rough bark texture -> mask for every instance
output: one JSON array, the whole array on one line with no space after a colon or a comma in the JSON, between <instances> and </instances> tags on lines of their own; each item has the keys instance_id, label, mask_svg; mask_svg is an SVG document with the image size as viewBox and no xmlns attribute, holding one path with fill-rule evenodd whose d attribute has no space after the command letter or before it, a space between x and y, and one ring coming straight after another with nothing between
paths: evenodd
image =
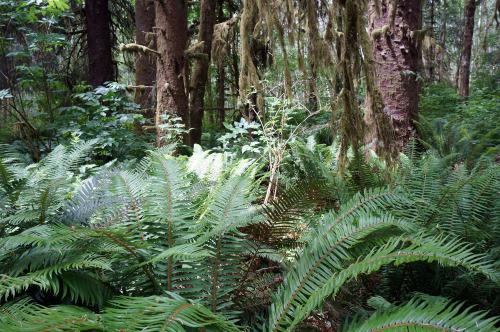
<instances>
[{"instance_id":1,"label":"rough bark texture","mask_svg":"<svg viewBox=\"0 0 500 332\"><path fill-rule=\"evenodd\" d=\"M184 51L188 41L187 10L187 1L183 0L157 0L155 4L156 20L156 36L158 56L157 65L157 106L155 118L155 124L159 125L164 122L160 115L168 114L180 116L185 124L189 123L188 103L188 99L185 88L187 59ZM160 146L166 144L159 139L165 134L163 130L157 128L157 145Z\"/></svg>"},{"instance_id":2,"label":"rough bark texture","mask_svg":"<svg viewBox=\"0 0 500 332\"><path fill-rule=\"evenodd\" d=\"M444 18L443 21L441 29L441 49L442 47L443 51L441 54L439 65L439 81L443 83L445 76L446 78L445 67L445 58L446 52L443 50L446 50L446 27L447 29L446 21ZM447 11L447 0L443 0L443 17L446 17Z\"/></svg>"},{"instance_id":3,"label":"rough bark texture","mask_svg":"<svg viewBox=\"0 0 500 332\"><path fill-rule=\"evenodd\" d=\"M464 28L463 41L463 45L461 54L460 69L460 83L459 94L463 100L468 99L469 93L470 67L471 63L471 56L473 40L474 24L474 18L476 9L476 5L475 0L469 0L466 5L464 14L465 16Z\"/></svg>"},{"instance_id":4,"label":"rough bark texture","mask_svg":"<svg viewBox=\"0 0 500 332\"><path fill-rule=\"evenodd\" d=\"M223 124L225 119L225 90L224 86L225 74L225 70L224 66L220 66L218 69L216 89L217 89L217 117L216 115L217 120L217 124L220 129L224 128Z\"/></svg>"},{"instance_id":5,"label":"rough bark texture","mask_svg":"<svg viewBox=\"0 0 500 332\"><path fill-rule=\"evenodd\" d=\"M394 141L399 151L403 148L413 134L414 128L413 120L418 118L419 89L416 74L419 70L419 49L418 32L421 28L421 0L398 0L395 12L391 11L394 2L389 0L380 0L380 10L378 14L375 0L371 0L369 10L369 27L374 37L373 41L376 78L385 106L384 112L391 117L394 133ZM374 30L381 31L380 35L376 38Z\"/></svg>"},{"instance_id":6,"label":"rough bark texture","mask_svg":"<svg viewBox=\"0 0 500 332\"><path fill-rule=\"evenodd\" d=\"M311 112L315 112L318 110L318 106L317 85L316 86L317 78L317 66L312 56L309 56L310 61L309 62L309 68L310 70L308 80L308 88L307 86L308 94L308 110ZM310 43L307 48L310 55L313 51L313 46L312 48Z\"/></svg>"},{"instance_id":7,"label":"rough bark texture","mask_svg":"<svg viewBox=\"0 0 500 332\"><path fill-rule=\"evenodd\" d=\"M156 49L156 42L153 33L153 29L155 22L155 9L153 0L135 0L136 27L136 32L135 34L136 44L145 46L151 49ZM138 86L153 86L156 79L156 57L142 52L135 52L135 84ZM145 118L154 121L155 112L154 107L153 89L146 88L146 89L135 89L134 102L140 105ZM139 134L143 134L142 126L136 123L136 129Z\"/></svg>"},{"instance_id":8,"label":"rough bark texture","mask_svg":"<svg viewBox=\"0 0 500 332\"><path fill-rule=\"evenodd\" d=\"M112 54L110 32L110 13L108 7L108 0L85 0L85 6L87 29L87 38L89 65L89 83L94 87L101 86L105 81L114 81L114 72L112 58Z\"/></svg>"},{"instance_id":9,"label":"rough bark texture","mask_svg":"<svg viewBox=\"0 0 500 332\"><path fill-rule=\"evenodd\" d=\"M224 57L218 61L214 61L216 65L217 71L217 79L216 83L217 97L217 103L216 122L220 130L224 128L223 124L225 119L225 87L224 83L226 74ZM224 21L224 15L223 6L224 0L218 0L218 5L217 22L220 23Z\"/></svg>"},{"instance_id":10,"label":"rough bark texture","mask_svg":"<svg viewBox=\"0 0 500 332\"><path fill-rule=\"evenodd\" d=\"M429 62L427 67L428 73L427 71L427 76L426 78L428 82L434 82L435 66L435 46L434 42L431 42L429 46L429 56L428 58ZM435 21L434 16L435 0L431 0L430 17L429 27L430 27L429 33L429 37L434 40L434 27Z\"/></svg>"},{"instance_id":11,"label":"rough bark texture","mask_svg":"<svg viewBox=\"0 0 500 332\"><path fill-rule=\"evenodd\" d=\"M190 128L193 128L190 132L188 145L201 144L202 124L204 113L204 100L205 90L210 62L212 43L216 14L216 0L202 0L201 4L200 23L198 42L203 42L202 56L197 56L195 60L194 67L189 88L190 92Z\"/></svg>"}]
</instances>

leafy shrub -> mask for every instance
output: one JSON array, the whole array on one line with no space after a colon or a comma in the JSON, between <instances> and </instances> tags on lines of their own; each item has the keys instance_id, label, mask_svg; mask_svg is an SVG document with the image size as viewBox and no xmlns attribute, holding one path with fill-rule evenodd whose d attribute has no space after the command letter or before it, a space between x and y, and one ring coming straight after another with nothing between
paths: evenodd
<instances>
[{"instance_id":1,"label":"leafy shrub","mask_svg":"<svg viewBox=\"0 0 500 332\"><path fill-rule=\"evenodd\" d=\"M152 137L140 137L134 133L134 121L144 124L145 120L141 114L138 105L128 100L124 93L124 85L116 83L108 83L107 87L99 87L92 91L86 91L88 86L79 86L75 88L76 93L72 96L73 106L59 108L60 113L53 125L60 137L65 140L83 140L98 139L94 150L97 155L97 159L108 161L115 158L123 159L125 157L140 157L144 155L144 151L149 147L146 142L146 138L152 140Z\"/></svg>"}]
</instances>

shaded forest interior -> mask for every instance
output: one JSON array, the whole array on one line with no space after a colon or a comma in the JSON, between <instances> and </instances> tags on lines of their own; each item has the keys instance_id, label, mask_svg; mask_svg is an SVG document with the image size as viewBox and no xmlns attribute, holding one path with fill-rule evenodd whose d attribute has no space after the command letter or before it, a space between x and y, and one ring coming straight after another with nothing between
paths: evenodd
<instances>
[{"instance_id":1,"label":"shaded forest interior","mask_svg":"<svg viewBox=\"0 0 500 332\"><path fill-rule=\"evenodd\" d=\"M301 331L461 330L500 331L500 0L3 0L0 9L0 330Z\"/></svg>"}]
</instances>

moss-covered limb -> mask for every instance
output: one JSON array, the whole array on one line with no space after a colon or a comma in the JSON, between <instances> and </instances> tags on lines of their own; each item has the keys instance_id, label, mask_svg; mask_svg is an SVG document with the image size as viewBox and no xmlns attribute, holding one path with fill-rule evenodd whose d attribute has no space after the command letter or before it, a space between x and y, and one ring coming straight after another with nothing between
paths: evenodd
<instances>
[{"instance_id":1,"label":"moss-covered limb","mask_svg":"<svg viewBox=\"0 0 500 332\"><path fill-rule=\"evenodd\" d=\"M262 87L256 66L252 60L250 40L256 36L255 32L261 25L258 19L259 9L255 0L244 0L244 7L240 22L241 48L240 60L241 62L241 69L239 79L239 97L240 101L246 101L248 92L253 88L257 91L257 102L259 109L262 109L264 102L262 94Z\"/></svg>"},{"instance_id":2,"label":"moss-covered limb","mask_svg":"<svg viewBox=\"0 0 500 332\"><path fill-rule=\"evenodd\" d=\"M488 32L494 21L496 22L497 26L500 24L498 20L498 16L500 13L500 0L496 0L495 5L494 12L493 10L493 15L488 21L486 25L485 30L483 42L483 49L486 50L487 48L487 44Z\"/></svg>"},{"instance_id":3,"label":"moss-covered limb","mask_svg":"<svg viewBox=\"0 0 500 332\"><path fill-rule=\"evenodd\" d=\"M205 45L204 41L197 41L190 45L184 52L187 56L194 56L195 54L199 54L203 53L204 43Z\"/></svg>"},{"instance_id":4,"label":"moss-covered limb","mask_svg":"<svg viewBox=\"0 0 500 332\"><path fill-rule=\"evenodd\" d=\"M360 25L358 14L361 10L359 2L354 0L346 0L344 7L342 19L343 23L343 37L341 45L342 52L340 66L343 78L343 111L340 122L342 128L340 154L339 157L339 168L342 173L347 161L347 152L350 145L352 145L353 150L358 150L362 144L366 129L366 124L362 116L356 97L354 79L359 73L360 66L356 65L359 61L359 31L366 28Z\"/></svg>"},{"instance_id":5,"label":"moss-covered limb","mask_svg":"<svg viewBox=\"0 0 500 332\"><path fill-rule=\"evenodd\" d=\"M146 54L152 54L156 55L160 54L157 51L150 48L149 47L133 43L127 44L122 44L124 43L120 44L119 48L121 52L129 52L133 53L140 52Z\"/></svg>"},{"instance_id":6,"label":"moss-covered limb","mask_svg":"<svg viewBox=\"0 0 500 332\"><path fill-rule=\"evenodd\" d=\"M395 25L396 11L398 4L399 0L390 0L389 5L389 24L392 29L394 29Z\"/></svg>"},{"instance_id":7,"label":"moss-covered limb","mask_svg":"<svg viewBox=\"0 0 500 332\"><path fill-rule=\"evenodd\" d=\"M307 1L306 9L307 25L307 30L309 42L309 48L312 52L307 56L311 57L312 61L316 66L318 68L314 68L311 70L316 71L321 67L329 69L333 69L333 62L329 47L320 36L318 25L318 11L317 4L313 1Z\"/></svg>"},{"instance_id":8,"label":"moss-covered limb","mask_svg":"<svg viewBox=\"0 0 500 332\"><path fill-rule=\"evenodd\" d=\"M432 28L426 28L428 29L415 30L411 31L410 36L414 42L420 43L425 39L426 35L431 29Z\"/></svg>"},{"instance_id":9,"label":"moss-covered limb","mask_svg":"<svg viewBox=\"0 0 500 332\"><path fill-rule=\"evenodd\" d=\"M131 92L138 90L144 91L152 89L156 88L155 87L155 86L137 85L126 85L125 88L128 91L133 91Z\"/></svg>"},{"instance_id":10,"label":"moss-covered limb","mask_svg":"<svg viewBox=\"0 0 500 332\"><path fill-rule=\"evenodd\" d=\"M185 55L190 58L195 59L200 59L201 61L208 62L210 58L208 53L204 53L204 41L200 41L192 44L184 51Z\"/></svg>"},{"instance_id":11,"label":"moss-covered limb","mask_svg":"<svg viewBox=\"0 0 500 332\"><path fill-rule=\"evenodd\" d=\"M229 20L219 23L214 26L214 30L212 44L212 58L214 63L218 68L223 65L224 58L227 54L228 50L228 45L230 34L234 29L239 21L241 17L237 16L232 18Z\"/></svg>"},{"instance_id":12,"label":"moss-covered limb","mask_svg":"<svg viewBox=\"0 0 500 332\"><path fill-rule=\"evenodd\" d=\"M374 29L371 33L372 38L375 39L379 39L382 35L385 36L386 36L390 28L389 25L384 25L384 26L378 29Z\"/></svg>"}]
</instances>

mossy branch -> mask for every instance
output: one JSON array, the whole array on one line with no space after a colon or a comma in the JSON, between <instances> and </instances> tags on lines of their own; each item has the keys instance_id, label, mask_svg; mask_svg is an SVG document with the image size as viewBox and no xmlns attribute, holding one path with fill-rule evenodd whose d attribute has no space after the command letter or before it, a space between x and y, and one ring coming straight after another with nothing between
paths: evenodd
<instances>
[{"instance_id":1,"label":"mossy branch","mask_svg":"<svg viewBox=\"0 0 500 332\"><path fill-rule=\"evenodd\" d=\"M129 52L134 53L139 52L147 54L153 54L157 55L159 54L157 51L145 46L133 43L127 44L125 44L121 43L119 47L120 51L123 52Z\"/></svg>"},{"instance_id":2,"label":"mossy branch","mask_svg":"<svg viewBox=\"0 0 500 332\"><path fill-rule=\"evenodd\" d=\"M376 40L381 39L379 38L383 35L386 36L388 31L389 31L389 25L384 25L384 26L378 29L374 29L371 33L372 39Z\"/></svg>"},{"instance_id":3,"label":"mossy branch","mask_svg":"<svg viewBox=\"0 0 500 332\"><path fill-rule=\"evenodd\" d=\"M194 56L192 55L203 53L204 43L204 41L199 41L190 45L184 52L187 56Z\"/></svg>"}]
</instances>

